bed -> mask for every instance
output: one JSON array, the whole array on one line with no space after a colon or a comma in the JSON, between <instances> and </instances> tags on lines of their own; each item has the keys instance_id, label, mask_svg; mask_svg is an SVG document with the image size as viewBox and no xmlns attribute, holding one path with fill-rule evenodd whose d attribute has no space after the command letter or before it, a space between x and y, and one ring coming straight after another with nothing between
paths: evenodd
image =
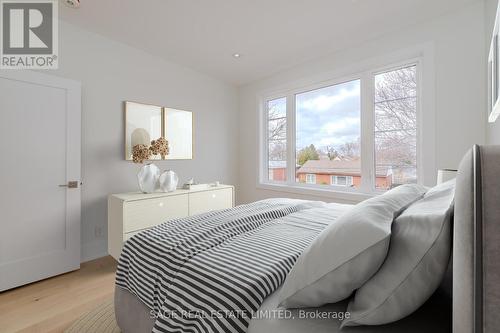
<instances>
[{"instance_id":1,"label":"bed","mask_svg":"<svg viewBox=\"0 0 500 333\"><path fill-rule=\"evenodd\" d=\"M244 331L252 333L277 332L308 332L313 333L330 332L493 332L500 324L498 317L492 315L500 310L500 288L498 284L500 271L498 261L500 251L497 240L500 234L498 223L500 212L498 203L500 199L500 147L475 147L463 159L458 173L455 195L453 239L453 253L448 271L440 286L423 306L409 316L390 324L375 326L360 326L340 328L341 321L311 317L298 319L298 311L330 313L341 313L346 310L348 299L318 308L300 309L291 309L286 317L275 316L249 319L248 326ZM156 266L158 262L165 259L164 254L156 253L161 257L150 258L140 265L134 255L147 252L138 240L127 245L131 250L123 264L129 270L136 271L137 280L127 278L129 288L125 288L118 273L115 294L115 310L117 322L123 332L144 332L159 331L151 314L160 310L159 305L163 286L157 281L162 279ZM287 223L280 223L279 229L266 230L266 237L273 232L283 235L295 228L303 228L300 239L291 239L289 243L282 244L276 249L286 249L286 257L268 259L277 260L276 265L288 272L300 253L322 230L320 215L312 216L309 224L299 225L297 219L289 217L298 216L301 220L313 209L321 209L326 206L336 214L340 215L351 207L344 205L290 201L285 200L245 207L256 217L251 223L265 223L279 219ZM274 280L275 288L258 306L258 311L273 311L278 309L280 286L286 276L277 268ZM231 222L231 230L237 230L249 224L247 211L242 219L242 224L234 223L243 212L236 213L232 211L217 216ZM214 235L198 243L194 247L176 255L179 259L192 251L198 251L199 244L207 244L207 249L211 249ZM255 238L244 240L257 243L262 241L257 230ZM151 285L139 286L140 279L150 280ZM180 284L181 289L168 291L174 296L184 290ZM148 243L161 235L159 230L157 235L149 235ZM215 219L211 214L197 218L206 220ZM177 233L174 224L169 227L168 233ZM206 331L227 331L208 327ZM197 225L200 221L195 219L190 222ZM191 237L195 237L197 230L193 229ZM304 244L295 248L289 244ZM168 271L161 269L162 274L169 275ZM177 327L170 331L184 331ZM233 258L237 272L237 260ZM293 237L294 233L289 233L287 237ZM211 261L208 256L203 262ZM299 215L307 209L306 215ZM222 234L227 237L227 230ZM197 295L187 295L193 298ZM194 328L188 327L186 331Z\"/></svg>"}]
</instances>

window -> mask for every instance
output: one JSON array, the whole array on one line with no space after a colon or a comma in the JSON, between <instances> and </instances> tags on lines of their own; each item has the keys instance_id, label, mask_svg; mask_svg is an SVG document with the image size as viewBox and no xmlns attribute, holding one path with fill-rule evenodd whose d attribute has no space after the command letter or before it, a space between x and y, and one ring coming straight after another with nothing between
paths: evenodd
<instances>
[{"instance_id":1,"label":"window","mask_svg":"<svg viewBox=\"0 0 500 333\"><path fill-rule=\"evenodd\" d=\"M319 185L330 185L330 175L335 172L341 173L348 168L352 169L352 172L361 176L360 137L360 79L316 89L295 95L296 143L296 161L297 167L296 178L299 183L303 180L303 174L314 173L320 178Z\"/></svg>"},{"instance_id":2,"label":"window","mask_svg":"<svg viewBox=\"0 0 500 333\"><path fill-rule=\"evenodd\" d=\"M309 184L316 184L316 175L314 174L306 174L306 183Z\"/></svg>"},{"instance_id":3,"label":"window","mask_svg":"<svg viewBox=\"0 0 500 333\"><path fill-rule=\"evenodd\" d=\"M419 166L417 154L419 150L417 136L419 132L418 114L419 96L419 60L412 63L389 67L385 69L362 72L347 79L325 82L305 88L294 89L283 92L281 96L265 100L266 142L264 146L263 174L271 184L275 182L295 188L300 188L306 184L330 190L353 192L360 191L364 193L386 190L402 184L418 182Z\"/></svg>"},{"instance_id":4,"label":"window","mask_svg":"<svg viewBox=\"0 0 500 333\"><path fill-rule=\"evenodd\" d=\"M374 126L375 140L375 159L377 180L375 184L376 188L387 189L403 184L417 182L417 76L416 65L376 74L375 79L375 91L374 106L375 122Z\"/></svg>"},{"instance_id":5,"label":"window","mask_svg":"<svg viewBox=\"0 0 500 333\"><path fill-rule=\"evenodd\" d=\"M332 176L331 179L331 185L340 186L353 186L353 177L351 176Z\"/></svg>"},{"instance_id":6,"label":"window","mask_svg":"<svg viewBox=\"0 0 500 333\"><path fill-rule=\"evenodd\" d=\"M286 98L280 98L269 101L267 104L267 129L268 135L267 139L268 145L268 181L281 182L286 181L286 170L287 166L286 147L287 140L286 133Z\"/></svg>"}]
</instances>

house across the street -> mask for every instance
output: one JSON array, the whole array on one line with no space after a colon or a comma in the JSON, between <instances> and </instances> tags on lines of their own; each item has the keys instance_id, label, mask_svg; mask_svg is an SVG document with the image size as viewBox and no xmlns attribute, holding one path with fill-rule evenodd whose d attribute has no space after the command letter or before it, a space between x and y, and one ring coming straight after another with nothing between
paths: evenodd
<instances>
[{"instance_id":1,"label":"house across the street","mask_svg":"<svg viewBox=\"0 0 500 333\"><path fill-rule=\"evenodd\" d=\"M269 175L269 180L273 181L277 181L281 182L286 180L286 161L269 161L269 167L268 165Z\"/></svg>"},{"instance_id":2,"label":"house across the street","mask_svg":"<svg viewBox=\"0 0 500 333\"><path fill-rule=\"evenodd\" d=\"M329 185L349 187L359 187L361 183L361 165L360 160L343 160L335 159L333 160L325 159L319 160L308 160L303 166L298 169L297 174L298 182L302 183L324 185ZM389 167L377 167L376 174L376 188L390 189L392 185L392 169Z\"/></svg>"}]
</instances>

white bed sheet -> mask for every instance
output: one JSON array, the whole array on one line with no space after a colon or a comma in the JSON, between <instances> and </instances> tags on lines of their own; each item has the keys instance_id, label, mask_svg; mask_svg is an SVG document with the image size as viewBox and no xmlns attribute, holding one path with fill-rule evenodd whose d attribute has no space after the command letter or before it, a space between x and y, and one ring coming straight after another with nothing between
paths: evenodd
<instances>
[{"instance_id":1,"label":"white bed sheet","mask_svg":"<svg viewBox=\"0 0 500 333\"><path fill-rule=\"evenodd\" d=\"M250 323L247 333L297 333L301 332L314 333L333 333L338 331L341 321L337 319L331 319L309 318L308 319L300 318L299 310L284 310L271 312L278 309L278 302L280 289L267 298L259 309L258 314L263 318L253 318ZM340 302L320 308L308 311L309 313L318 310L325 314L343 312L347 309L347 302ZM279 318L279 315L285 316L286 314L287 318Z\"/></svg>"}]
</instances>

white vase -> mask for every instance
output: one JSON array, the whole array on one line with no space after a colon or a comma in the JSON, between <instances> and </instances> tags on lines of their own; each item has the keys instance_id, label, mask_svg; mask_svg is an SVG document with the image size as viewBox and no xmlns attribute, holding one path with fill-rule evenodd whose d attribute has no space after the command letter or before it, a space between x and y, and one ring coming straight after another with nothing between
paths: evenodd
<instances>
[{"instance_id":1,"label":"white vase","mask_svg":"<svg viewBox=\"0 0 500 333\"><path fill-rule=\"evenodd\" d=\"M160 180L159 178L160 183L160 187L163 192L171 192L176 190L177 188L178 182L178 178L177 174L173 171L171 170L167 170L160 175Z\"/></svg>"},{"instance_id":2,"label":"white vase","mask_svg":"<svg viewBox=\"0 0 500 333\"><path fill-rule=\"evenodd\" d=\"M144 193L153 193L158 189L159 185L160 169L156 165L152 164L147 164L142 167L137 175L140 189Z\"/></svg>"}]
</instances>

